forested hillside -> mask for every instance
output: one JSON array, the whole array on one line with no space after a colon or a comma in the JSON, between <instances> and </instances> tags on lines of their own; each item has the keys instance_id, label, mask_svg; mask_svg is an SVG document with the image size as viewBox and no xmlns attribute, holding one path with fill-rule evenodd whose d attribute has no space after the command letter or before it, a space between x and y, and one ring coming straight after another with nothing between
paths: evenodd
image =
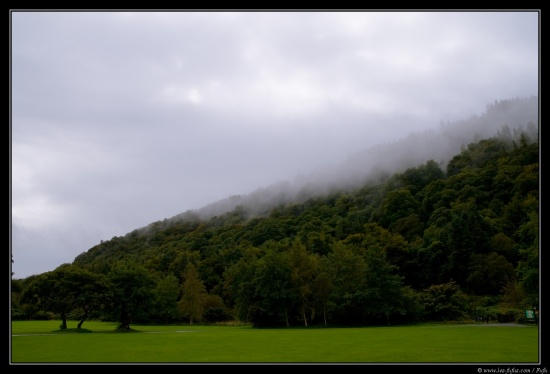
<instances>
[{"instance_id":1,"label":"forested hillside","mask_svg":"<svg viewBox=\"0 0 550 374\"><path fill-rule=\"evenodd\" d=\"M488 319L519 320L525 308L539 307L539 159L538 120L521 122L525 117L517 116L518 108L532 104L531 99L518 99L489 105L485 116L442 126L439 134L412 135L401 142L403 153L387 151L357 155L353 164L353 183L328 183L323 190L306 183L299 191L280 190L276 193L261 191L246 197L235 197L201 212L190 211L100 243L54 271L18 281L12 305L20 316L39 315L39 311L58 313L60 309L70 315L119 320L126 326L132 321L188 322L244 321L260 326L393 324L429 321ZM58 304L50 301L60 297L44 286L71 273L93 275L100 286L86 303L75 296ZM357 173L358 159L366 160L364 173ZM467 136L474 136L474 140L457 145ZM67 286L65 293L83 294ZM441 133L450 141L441 143ZM414 148L425 150L414 154Z\"/></svg>"}]
</instances>

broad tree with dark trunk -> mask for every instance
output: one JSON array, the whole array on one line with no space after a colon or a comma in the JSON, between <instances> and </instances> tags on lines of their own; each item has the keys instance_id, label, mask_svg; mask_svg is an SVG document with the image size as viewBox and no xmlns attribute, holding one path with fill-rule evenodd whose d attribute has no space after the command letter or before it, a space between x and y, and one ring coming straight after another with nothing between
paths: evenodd
<instances>
[{"instance_id":1,"label":"broad tree with dark trunk","mask_svg":"<svg viewBox=\"0 0 550 374\"><path fill-rule=\"evenodd\" d=\"M119 328L129 330L134 317L138 317L141 315L146 315L150 306L150 302L154 299L155 282L145 268L136 265L118 264L109 272L109 277L112 301L112 306L119 311Z\"/></svg>"},{"instance_id":2,"label":"broad tree with dark trunk","mask_svg":"<svg viewBox=\"0 0 550 374\"><path fill-rule=\"evenodd\" d=\"M37 305L40 309L56 313L60 315L62 322L60 326L61 329L67 329L67 319L69 313L79 308L84 310L83 315L77 327L80 328L88 314L91 310L98 307L102 303L106 296L108 288L103 275L99 274L95 274L73 265L67 264L63 264L53 271L42 274L36 277L22 295L21 302Z\"/></svg>"}]
</instances>

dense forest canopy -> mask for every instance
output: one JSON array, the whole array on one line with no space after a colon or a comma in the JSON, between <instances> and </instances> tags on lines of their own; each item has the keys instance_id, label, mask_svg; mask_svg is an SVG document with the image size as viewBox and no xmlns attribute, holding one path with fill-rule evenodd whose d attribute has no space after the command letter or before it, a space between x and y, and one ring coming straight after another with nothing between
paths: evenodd
<instances>
[{"instance_id":1,"label":"dense forest canopy","mask_svg":"<svg viewBox=\"0 0 550 374\"><path fill-rule=\"evenodd\" d=\"M365 170L343 183L327 182L321 190L306 182L299 190L283 189L260 191L245 197L234 197L196 212L190 211L102 242L53 271L12 282L12 318L61 318L65 327L67 317L118 320L125 329L133 322L216 322L233 320L253 323L257 326L361 325L473 319L521 320L523 310L539 307L539 148L536 98L499 101L488 105L486 114L453 124L442 124L439 134L412 135L399 143L399 148L411 154L399 161L389 144L375 152L356 156L343 171L355 170L363 159Z\"/></svg>"}]
</instances>

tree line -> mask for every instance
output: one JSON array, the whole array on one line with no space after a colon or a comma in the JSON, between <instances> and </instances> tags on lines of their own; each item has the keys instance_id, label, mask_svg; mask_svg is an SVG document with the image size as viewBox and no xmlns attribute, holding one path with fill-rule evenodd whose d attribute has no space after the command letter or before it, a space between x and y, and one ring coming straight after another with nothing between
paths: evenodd
<instances>
[{"instance_id":1,"label":"tree line","mask_svg":"<svg viewBox=\"0 0 550 374\"><path fill-rule=\"evenodd\" d=\"M60 318L65 329L67 319L79 320L78 328L89 318L120 322L120 328L130 329L130 323L222 322L235 321L252 323L256 326L332 326L394 324L456 320L521 320L525 309L539 308L539 152L538 135L523 131L512 134L506 126L494 136L468 144L443 167L433 160L391 175L382 175L354 189L340 189L299 202L278 205L263 214L250 216L245 205L207 219L187 213L176 220L162 220L126 235L104 241L78 256L72 264L64 264L52 271L19 280L12 279L11 318Z\"/></svg>"}]
</instances>

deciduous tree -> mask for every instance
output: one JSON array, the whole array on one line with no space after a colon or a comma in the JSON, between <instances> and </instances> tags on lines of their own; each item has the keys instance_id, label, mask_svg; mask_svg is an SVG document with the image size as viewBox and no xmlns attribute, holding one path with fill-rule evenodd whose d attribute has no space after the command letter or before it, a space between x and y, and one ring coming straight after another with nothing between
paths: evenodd
<instances>
[{"instance_id":1,"label":"deciduous tree","mask_svg":"<svg viewBox=\"0 0 550 374\"><path fill-rule=\"evenodd\" d=\"M184 281L181 287L181 298L178 305L182 314L189 318L189 323L192 324L196 320L201 318L204 308L204 301L207 294L205 287L202 281L194 264L190 263L189 262L184 273Z\"/></svg>"},{"instance_id":2,"label":"deciduous tree","mask_svg":"<svg viewBox=\"0 0 550 374\"><path fill-rule=\"evenodd\" d=\"M110 271L109 278L111 286L112 298L112 304L119 314L119 328L129 330L132 321L146 315L150 311L151 303L154 298L155 283L153 279L146 269L138 265L133 264L119 263Z\"/></svg>"}]
</instances>

